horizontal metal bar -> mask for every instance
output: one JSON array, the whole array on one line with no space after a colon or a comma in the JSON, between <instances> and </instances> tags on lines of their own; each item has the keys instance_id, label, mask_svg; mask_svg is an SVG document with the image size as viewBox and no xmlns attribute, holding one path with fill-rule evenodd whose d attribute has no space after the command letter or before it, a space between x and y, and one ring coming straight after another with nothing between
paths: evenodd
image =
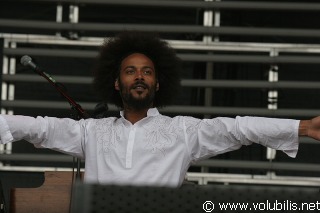
<instances>
[{"instance_id":1,"label":"horizontal metal bar","mask_svg":"<svg viewBox=\"0 0 320 213\"><path fill-rule=\"evenodd\" d=\"M67 38L60 35L47 35L29 34L7 33L0 33L0 38L4 38L5 39L9 42L25 43L38 44L64 45L85 46L99 46L104 42L104 38L98 37L82 37L76 40L71 40Z\"/></svg>"},{"instance_id":2,"label":"horizontal metal bar","mask_svg":"<svg viewBox=\"0 0 320 213\"><path fill-rule=\"evenodd\" d=\"M200 114L233 116L238 115L243 115L275 117L286 117L290 118L303 117L312 117L320 115L320 110L312 109L283 109L271 110L263 108L257 108L235 107L219 107L211 106L213 107L197 106L188 106L176 105L174 106L170 106L159 109L162 113L188 114ZM46 101L16 100L12 101L6 100L2 100L1 105L2 107L17 108L35 108L58 109L69 109L70 107L67 102L53 101ZM86 110L93 110L98 103L80 102L78 103ZM113 105L109 105L109 111L119 111L119 109Z\"/></svg>"},{"instance_id":3,"label":"horizontal metal bar","mask_svg":"<svg viewBox=\"0 0 320 213\"><path fill-rule=\"evenodd\" d=\"M3 54L5 55L18 56L24 55L26 54L32 56L49 56L53 57L76 58L94 58L98 55L98 51L80 50L58 49L45 49L25 48L4 48L3 50Z\"/></svg>"},{"instance_id":4,"label":"horizontal metal bar","mask_svg":"<svg viewBox=\"0 0 320 213\"><path fill-rule=\"evenodd\" d=\"M138 6L161 7L167 7L190 8L194 8L217 9L225 9L248 10L285 10L308 11L316 11L320 10L320 5L317 3L312 3L308 2L302 3L288 2L290 3L282 2L267 2L233 1L227 1L229 2L221 1L184 1L172 0L168 1L158 0L99 0L22 0L24 1L44 3L46 2L53 3L59 3L82 4L93 4L108 5L131 6ZM20 0L10 0L10 2L17 1L22 1Z\"/></svg>"},{"instance_id":5,"label":"horizontal metal bar","mask_svg":"<svg viewBox=\"0 0 320 213\"><path fill-rule=\"evenodd\" d=\"M37 75L27 74L17 74L13 75L9 74L3 74L2 77L2 81L13 83L16 82L46 82L47 84L47 80ZM71 76L52 76L53 79L60 83L79 84L92 84L93 79L91 77Z\"/></svg>"},{"instance_id":6,"label":"horizontal metal bar","mask_svg":"<svg viewBox=\"0 0 320 213\"><path fill-rule=\"evenodd\" d=\"M176 40L166 40L174 49L181 50L188 50L211 51L229 51L252 52L265 52L269 53L272 51L283 52L306 53L320 53L320 44L307 44L285 43L269 43L247 42L234 42L212 41L206 41ZM0 33L0 38L4 38L8 42L24 43L33 44L48 44L57 46L61 45L84 46L100 46L103 42L105 38L91 37L82 37L77 40L72 40L56 35L52 36L48 35L18 34L10 33Z\"/></svg>"},{"instance_id":7,"label":"horizontal metal bar","mask_svg":"<svg viewBox=\"0 0 320 213\"><path fill-rule=\"evenodd\" d=\"M170 45L175 49L180 50L186 50L209 51L224 51L243 52L266 52L270 53L271 51L275 51L280 53L284 52L305 53L320 53L320 44L294 44L286 43L288 44L282 43L268 43L246 42L234 42L212 41L205 42L199 41L187 41L167 40Z\"/></svg>"},{"instance_id":8,"label":"horizontal metal bar","mask_svg":"<svg viewBox=\"0 0 320 213\"><path fill-rule=\"evenodd\" d=\"M320 145L320 141L318 141L314 139L306 137L300 137L299 139L299 143L303 144L307 144Z\"/></svg>"},{"instance_id":9,"label":"horizontal metal bar","mask_svg":"<svg viewBox=\"0 0 320 213\"><path fill-rule=\"evenodd\" d=\"M318 164L296 163L289 163L273 162L251 161L227 160L213 159L211 160L205 160L195 163L194 166L218 167L221 168L232 168L253 169L264 169L273 171L274 170L296 171L307 171L320 172L320 168Z\"/></svg>"},{"instance_id":10,"label":"horizontal metal bar","mask_svg":"<svg viewBox=\"0 0 320 213\"><path fill-rule=\"evenodd\" d=\"M260 81L236 80L208 80L186 79L181 79L181 86L185 87L208 88L245 88L252 89L256 88L265 89L320 89L320 82L298 81L280 81L276 82ZM44 79L36 75L28 74L17 74L13 75L9 74L3 74L2 79L3 81L12 83L17 82L48 82ZM93 80L92 77L70 76L64 76L58 75L60 76L52 76L56 81L61 83L78 84L92 84Z\"/></svg>"},{"instance_id":11,"label":"horizontal metal bar","mask_svg":"<svg viewBox=\"0 0 320 213\"><path fill-rule=\"evenodd\" d=\"M225 184L227 183L230 184L234 183L241 184L255 184L262 185L260 184L276 185L280 185L285 186L283 185L302 186L315 186L320 187L320 178L314 177L307 177L298 175L294 176L289 176L287 175L281 176L274 174L270 175L270 173L266 173L265 175L245 174L220 173L215 173L193 172L187 172L187 180L192 181L192 182L196 181L200 184L208 184L213 182L217 183L218 182Z\"/></svg>"},{"instance_id":12,"label":"horizontal metal bar","mask_svg":"<svg viewBox=\"0 0 320 213\"><path fill-rule=\"evenodd\" d=\"M268 55L263 56L253 55L246 55L224 54L195 54L181 53L176 55L184 61L201 62L223 62L246 63L258 63L277 64L281 63L300 64L320 64L320 56L307 56L303 55L299 56L277 56L271 57ZM93 58L97 57L98 53L97 51L81 50L82 51L77 50L59 49L45 49L23 48L3 48L3 55L19 56L27 54L33 56L46 56L57 57L88 58Z\"/></svg>"},{"instance_id":13,"label":"horizontal metal bar","mask_svg":"<svg viewBox=\"0 0 320 213\"><path fill-rule=\"evenodd\" d=\"M59 154L0 154L0 161L26 161L45 162L53 162L62 163L69 162L73 162L73 157L69 155Z\"/></svg>"},{"instance_id":14,"label":"horizontal metal bar","mask_svg":"<svg viewBox=\"0 0 320 213\"><path fill-rule=\"evenodd\" d=\"M20 100L9 101L7 100L3 100L1 101L1 105L2 107L19 108L31 108L58 109L70 109L70 104L69 106L68 102L56 101L48 101ZM86 111L87 110L93 110L96 105L97 104L91 103L84 103L86 107L84 107Z\"/></svg>"},{"instance_id":15,"label":"horizontal metal bar","mask_svg":"<svg viewBox=\"0 0 320 213\"><path fill-rule=\"evenodd\" d=\"M159 110L164 113L188 114L197 114L220 115L232 115L230 116L239 115L263 116L272 117L287 117L292 118L301 117L312 117L320 115L320 110L310 109L282 109L272 110L261 108L234 107L219 107L211 106L213 107L195 106L169 106Z\"/></svg>"},{"instance_id":16,"label":"horizontal metal bar","mask_svg":"<svg viewBox=\"0 0 320 213\"><path fill-rule=\"evenodd\" d=\"M276 56L272 57L268 56L248 55L242 55L224 54L218 55L220 54L210 54L212 55L206 54L178 54L178 57L185 61L206 62L222 62L253 63L260 63L277 64L281 63L300 64L320 64L320 56Z\"/></svg>"},{"instance_id":17,"label":"horizontal metal bar","mask_svg":"<svg viewBox=\"0 0 320 213\"><path fill-rule=\"evenodd\" d=\"M185 87L211 88L248 88L253 89L251 88L270 89L320 89L320 82L292 81L280 81L276 82L260 81L237 80L204 80L186 79L182 79L181 81L181 85Z\"/></svg>"},{"instance_id":18,"label":"horizontal metal bar","mask_svg":"<svg viewBox=\"0 0 320 213\"><path fill-rule=\"evenodd\" d=\"M304 37L313 38L320 37L320 30L316 29L310 29L270 28L248 27L216 27L212 26L208 27L207 26L183 25L174 25L152 24L128 24L124 23L120 24L102 23L61 23L46 21L19 20L11 19L0 19L0 27L16 28L25 29L23 28L32 29L44 30L63 31L96 31L103 32L105 31L120 32L124 30L135 30L156 32L177 33L199 33L217 35L231 35L268 36Z\"/></svg>"},{"instance_id":19,"label":"horizontal metal bar","mask_svg":"<svg viewBox=\"0 0 320 213\"><path fill-rule=\"evenodd\" d=\"M264 169L274 171L274 170L297 171L308 171L319 172L320 168L318 164L296 163L267 162L258 161L230 160L211 159L207 160L203 160L191 165L193 166L204 166L208 167L229 168L256 169ZM0 154L0 161L22 161L51 162L64 163L73 162L73 157L68 155L46 154Z\"/></svg>"}]
</instances>

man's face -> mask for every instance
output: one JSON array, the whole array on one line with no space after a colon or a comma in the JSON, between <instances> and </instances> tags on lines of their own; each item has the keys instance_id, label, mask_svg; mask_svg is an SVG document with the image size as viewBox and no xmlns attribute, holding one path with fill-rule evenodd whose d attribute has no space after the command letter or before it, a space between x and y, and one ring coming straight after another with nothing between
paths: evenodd
<instances>
[{"instance_id":1,"label":"man's face","mask_svg":"<svg viewBox=\"0 0 320 213\"><path fill-rule=\"evenodd\" d=\"M120 72L119 79L115 83L115 88L120 91L125 107L130 107L136 109L142 109L151 107L154 99L155 93L159 88L159 84L157 83L155 70L153 62L146 56L140 53L134 53L123 59L120 68Z\"/></svg>"}]
</instances>

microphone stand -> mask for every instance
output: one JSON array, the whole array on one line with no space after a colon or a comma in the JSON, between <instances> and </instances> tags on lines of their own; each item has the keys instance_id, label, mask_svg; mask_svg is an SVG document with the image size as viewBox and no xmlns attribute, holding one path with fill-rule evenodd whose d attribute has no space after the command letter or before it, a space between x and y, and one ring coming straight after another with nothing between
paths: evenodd
<instances>
[{"instance_id":1,"label":"microphone stand","mask_svg":"<svg viewBox=\"0 0 320 213\"><path fill-rule=\"evenodd\" d=\"M46 79L62 96L68 101L71 106L71 109L75 111L76 111L76 120L90 118L90 116L86 111L82 109L82 107L71 98L57 83L51 76L37 67L37 68L33 70L38 74ZM81 161L78 157L77 160L77 164L76 179L79 180L81 179L80 166L81 168Z\"/></svg>"}]
</instances>

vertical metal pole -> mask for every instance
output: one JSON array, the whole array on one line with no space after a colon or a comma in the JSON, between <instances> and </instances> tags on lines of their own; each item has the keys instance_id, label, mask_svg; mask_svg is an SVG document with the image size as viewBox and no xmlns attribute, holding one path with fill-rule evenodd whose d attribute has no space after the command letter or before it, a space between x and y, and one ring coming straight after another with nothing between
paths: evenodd
<instances>
[{"instance_id":1,"label":"vertical metal pole","mask_svg":"<svg viewBox=\"0 0 320 213\"><path fill-rule=\"evenodd\" d=\"M13 101L15 98L15 86L13 83L9 83L8 85L7 83L8 88L7 95L8 95L7 97L9 101ZM16 58L14 57L10 57L9 60L9 74L11 75L15 75L16 73ZM12 152L12 143L8 143L6 146L6 152L7 154L11 154ZM15 42L10 42L10 48L15 49L17 46ZM7 114L12 115L14 114L14 111L12 110L7 110Z\"/></svg>"},{"instance_id":2,"label":"vertical metal pole","mask_svg":"<svg viewBox=\"0 0 320 213\"><path fill-rule=\"evenodd\" d=\"M10 74L14 75L16 72L16 61L15 57L10 57L3 55L3 59L2 74ZM6 82L2 82L1 100L10 100L10 101L14 100L15 92L15 88L14 84L11 84ZM0 153L3 154L12 154L12 143L9 143L4 145L0 145ZM5 39L4 40L4 44L2 48L16 48L16 43L14 42L10 42ZM13 114L13 110L6 110L8 109L2 107L1 109L1 113L4 114ZM4 166L3 163L0 163L0 167Z\"/></svg>"},{"instance_id":3,"label":"vertical metal pole","mask_svg":"<svg viewBox=\"0 0 320 213\"><path fill-rule=\"evenodd\" d=\"M214 14L212 10L205 10L203 16L204 14L203 21L204 19L203 26L209 27L212 27L213 25L213 20ZM205 106L211 106L212 104L212 88L205 88L205 92L204 103ZM207 62L206 65L206 79L209 80L213 79L213 63L211 62ZM212 41L212 36L205 35L203 38L203 42L207 44L211 43ZM216 21L221 19L216 19L214 21L215 26L220 24ZM209 115L204 115L205 118L209 118L211 116ZM207 1L214 1L212 0L204 0ZM217 15L215 13L215 18L216 18Z\"/></svg>"},{"instance_id":4,"label":"vertical metal pole","mask_svg":"<svg viewBox=\"0 0 320 213\"><path fill-rule=\"evenodd\" d=\"M1 84L2 89L1 90L1 100L7 100L8 96L7 94L8 86L6 82L2 81ZM8 74L9 66L9 61L7 56L3 55L2 72L2 74ZM7 145L1 144L0 145L0 154L4 154L6 153ZM9 43L6 38L5 40L4 38L3 43L3 47L0 48L7 48L9 45ZM2 107L1 110L1 114L7 114L7 109ZM0 168L4 166L2 162L0 162Z\"/></svg>"},{"instance_id":5,"label":"vertical metal pole","mask_svg":"<svg viewBox=\"0 0 320 213\"><path fill-rule=\"evenodd\" d=\"M62 23L63 19L63 6L60 4L58 4L56 10L56 22L58 23ZM61 33L60 32L56 32L57 37L58 36L61 36Z\"/></svg>"},{"instance_id":6,"label":"vertical metal pole","mask_svg":"<svg viewBox=\"0 0 320 213\"><path fill-rule=\"evenodd\" d=\"M79 19L79 7L76 5L70 5L69 10L69 22L72 23L78 23ZM77 167L76 176L76 180L81 180L81 159L79 158L77 158ZM69 34L70 39L79 39L79 35L78 32L74 32L72 30Z\"/></svg>"},{"instance_id":7,"label":"vertical metal pole","mask_svg":"<svg viewBox=\"0 0 320 213\"><path fill-rule=\"evenodd\" d=\"M209 27L216 26L220 26L220 12L216 11L215 10L214 14L212 10L205 10L203 15L204 17L203 16L204 23L203 21L203 26ZM205 88L205 92L204 103L205 106L211 106L212 104L212 94L213 96L212 88ZM206 65L206 78L207 80L211 80L213 79L213 75L214 69L213 62L207 62ZM205 35L203 38L203 42L207 44L212 43L212 36ZM201 172L208 172L208 167L201 167ZM215 37L214 39L215 41L219 41L219 37ZM204 118L210 118L210 115L204 115ZM212 0L204 0L207 1L214 1ZM214 0L217 1L221 1L219 0Z\"/></svg>"},{"instance_id":8,"label":"vertical metal pole","mask_svg":"<svg viewBox=\"0 0 320 213\"><path fill-rule=\"evenodd\" d=\"M76 5L70 5L69 8L69 22L72 23L78 23L79 21L79 7ZM79 35L78 32L70 31L68 36L69 36L70 39L74 39L75 40L79 39Z\"/></svg>"},{"instance_id":9,"label":"vertical metal pole","mask_svg":"<svg viewBox=\"0 0 320 213\"><path fill-rule=\"evenodd\" d=\"M268 109L271 110L277 110L278 108L278 91L276 90L272 90L268 91ZM268 81L271 82L278 82L278 66L274 64L273 63L270 67L268 75ZM271 148L267 148L266 158L271 162L276 158L276 150ZM270 57L274 57L278 56L278 51L277 51L273 49L270 53ZM268 172L267 174L271 176L273 176L276 174L273 172Z\"/></svg>"},{"instance_id":10,"label":"vertical metal pole","mask_svg":"<svg viewBox=\"0 0 320 213\"><path fill-rule=\"evenodd\" d=\"M9 72L9 61L8 56L3 55L3 61L2 70L2 74L8 74ZM2 83L1 96L1 100L7 100L8 98L8 85L7 83L3 81ZM4 47L2 48L8 48L9 46L9 41L8 43L7 39L4 39ZM1 114L7 114L7 110L6 109L2 107L1 110Z\"/></svg>"}]
</instances>

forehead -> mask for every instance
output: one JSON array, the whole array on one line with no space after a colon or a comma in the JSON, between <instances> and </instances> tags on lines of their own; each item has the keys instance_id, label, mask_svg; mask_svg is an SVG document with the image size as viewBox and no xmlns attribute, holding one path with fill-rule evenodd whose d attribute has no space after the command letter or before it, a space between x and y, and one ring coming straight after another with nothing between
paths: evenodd
<instances>
[{"instance_id":1,"label":"forehead","mask_svg":"<svg viewBox=\"0 0 320 213\"><path fill-rule=\"evenodd\" d=\"M131 54L122 60L121 65L121 67L130 66L134 66L132 65L139 66L145 66L154 67L154 65L151 59L145 55L140 53L134 53L132 54Z\"/></svg>"}]
</instances>

